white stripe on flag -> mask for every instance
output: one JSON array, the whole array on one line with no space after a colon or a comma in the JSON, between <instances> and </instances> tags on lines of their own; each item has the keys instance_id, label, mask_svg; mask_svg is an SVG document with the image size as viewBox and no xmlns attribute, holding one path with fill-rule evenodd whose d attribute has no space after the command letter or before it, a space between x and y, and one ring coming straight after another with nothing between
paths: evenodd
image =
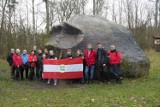
<instances>
[{"instance_id":1,"label":"white stripe on flag","mask_svg":"<svg viewBox=\"0 0 160 107\"><path fill-rule=\"evenodd\" d=\"M71 65L44 65L43 67L43 71L46 72L72 72L83 71L83 64L75 64ZM64 70L65 71L62 70L63 68Z\"/></svg>"}]
</instances>

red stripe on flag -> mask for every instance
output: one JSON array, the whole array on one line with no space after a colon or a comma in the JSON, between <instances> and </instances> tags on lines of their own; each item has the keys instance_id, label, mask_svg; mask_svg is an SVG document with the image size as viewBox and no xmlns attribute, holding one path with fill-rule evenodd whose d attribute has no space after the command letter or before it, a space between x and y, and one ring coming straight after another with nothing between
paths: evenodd
<instances>
[{"instance_id":1,"label":"red stripe on flag","mask_svg":"<svg viewBox=\"0 0 160 107\"><path fill-rule=\"evenodd\" d=\"M80 72L76 71L78 72L67 72L63 73L59 72L43 72L43 79L71 79L82 78L83 76L83 71L78 71Z\"/></svg>"},{"instance_id":2,"label":"red stripe on flag","mask_svg":"<svg viewBox=\"0 0 160 107\"><path fill-rule=\"evenodd\" d=\"M44 59L43 62L44 65L54 65L52 64L56 65L60 65L64 64L65 65L78 64L82 64L83 63L83 59L81 58L77 58L69 59L71 58L67 58L65 59L59 59L55 60L51 59Z\"/></svg>"}]
</instances>

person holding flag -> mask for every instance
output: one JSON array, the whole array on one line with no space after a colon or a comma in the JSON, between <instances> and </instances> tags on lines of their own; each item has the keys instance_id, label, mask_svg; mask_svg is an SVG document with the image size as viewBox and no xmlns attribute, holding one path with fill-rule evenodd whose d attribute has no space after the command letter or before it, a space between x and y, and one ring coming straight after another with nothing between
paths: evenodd
<instances>
[{"instance_id":1,"label":"person holding flag","mask_svg":"<svg viewBox=\"0 0 160 107\"><path fill-rule=\"evenodd\" d=\"M50 59L57 60L57 59L56 55L55 55L53 50L50 50L49 53L48 59ZM47 84L49 85L51 81L52 78L49 78ZM57 79L54 79L54 85L57 85Z\"/></svg>"}]
</instances>

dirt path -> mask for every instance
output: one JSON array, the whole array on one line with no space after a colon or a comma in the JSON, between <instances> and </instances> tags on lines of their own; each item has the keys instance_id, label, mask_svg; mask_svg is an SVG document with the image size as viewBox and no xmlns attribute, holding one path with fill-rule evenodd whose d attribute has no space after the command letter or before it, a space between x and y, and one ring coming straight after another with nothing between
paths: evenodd
<instances>
[{"instance_id":1,"label":"dirt path","mask_svg":"<svg viewBox=\"0 0 160 107\"><path fill-rule=\"evenodd\" d=\"M31 88L36 89L57 89L72 88L83 88L83 85L82 84L74 83L69 83L69 81L65 80L59 80L57 85L55 87L53 81L51 81L51 84L47 85L47 83L46 85L47 81L44 82L40 81L34 81L29 84L30 87L31 85Z\"/></svg>"}]
</instances>

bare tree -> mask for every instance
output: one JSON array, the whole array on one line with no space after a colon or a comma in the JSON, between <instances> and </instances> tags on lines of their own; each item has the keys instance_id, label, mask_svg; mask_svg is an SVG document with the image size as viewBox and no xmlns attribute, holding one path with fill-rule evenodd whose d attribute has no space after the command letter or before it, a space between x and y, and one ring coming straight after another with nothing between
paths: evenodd
<instances>
[{"instance_id":1,"label":"bare tree","mask_svg":"<svg viewBox=\"0 0 160 107\"><path fill-rule=\"evenodd\" d=\"M36 31L35 26L35 8L34 3L35 5L34 0L32 0L32 19L33 23L32 21L33 32L33 36L35 33L35 29Z\"/></svg>"},{"instance_id":2,"label":"bare tree","mask_svg":"<svg viewBox=\"0 0 160 107\"><path fill-rule=\"evenodd\" d=\"M122 24L122 18L123 6L122 8L123 3L122 0L119 0L118 9L119 7L119 24Z\"/></svg>"},{"instance_id":3,"label":"bare tree","mask_svg":"<svg viewBox=\"0 0 160 107\"><path fill-rule=\"evenodd\" d=\"M50 29L49 28L49 21L50 23L49 16L49 0L42 0L45 2L46 14L46 29L47 33L48 33Z\"/></svg>"},{"instance_id":4,"label":"bare tree","mask_svg":"<svg viewBox=\"0 0 160 107\"><path fill-rule=\"evenodd\" d=\"M116 22L117 24L117 17L115 7L115 1L113 1L112 6L112 21Z\"/></svg>"},{"instance_id":5,"label":"bare tree","mask_svg":"<svg viewBox=\"0 0 160 107\"><path fill-rule=\"evenodd\" d=\"M159 0L156 0L155 5L155 27L159 26L158 25L158 12L159 14L158 10L159 6L158 8Z\"/></svg>"},{"instance_id":6,"label":"bare tree","mask_svg":"<svg viewBox=\"0 0 160 107\"><path fill-rule=\"evenodd\" d=\"M93 15L97 14L96 13L96 0L93 0Z\"/></svg>"},{"instance_id":7,"label":"bare tree","mask_svg":"<svg viewBox=\"0 0 160 107\"><path fill-rule=\"evenodd\" d=\"M104 0L93 0L93 15L102 15L103 10L104 6L104 2L105 4Z\"/></svg>"},{"instance_id":8,"label":"bare tree","mask_svg":"<svg viewBox=\"0 0 160 107\"><path fill-rule=\"evenodd\" d=\"M56 9L59 22L60 23L62 23L67 20L72 16L76 14L80 14L81 13L81 9L78 4L80 2L77 0L64 0L62 1L58 1L57 4Z\"/></svg>"},{"instance_id":9,"label":"bare tree","mask_svg":"<svg viewBox=\"0 0 160 107\"><path fill-rule=\"evenodd\" d=\"M1 21L2 19L1 23L1 27L3 30L4 26L4 21L6 8L8 1L9 0L3 0L1 1L2 3L2 17Z\"/></svg>"},{"instance_id":10,"label":"bare tree","mask_svg":"<svg viewBox=\"0 0 160 107\"><path fill-rule=\"evenodd\" d=\"M36 43L36 39L35 35L36 31L35 24L35 8L34 3L35 5L34 0L32 0L32 22L33 34L33 38L34 42L33 40L34 44Z\"/></svg>"}]
</instances>

